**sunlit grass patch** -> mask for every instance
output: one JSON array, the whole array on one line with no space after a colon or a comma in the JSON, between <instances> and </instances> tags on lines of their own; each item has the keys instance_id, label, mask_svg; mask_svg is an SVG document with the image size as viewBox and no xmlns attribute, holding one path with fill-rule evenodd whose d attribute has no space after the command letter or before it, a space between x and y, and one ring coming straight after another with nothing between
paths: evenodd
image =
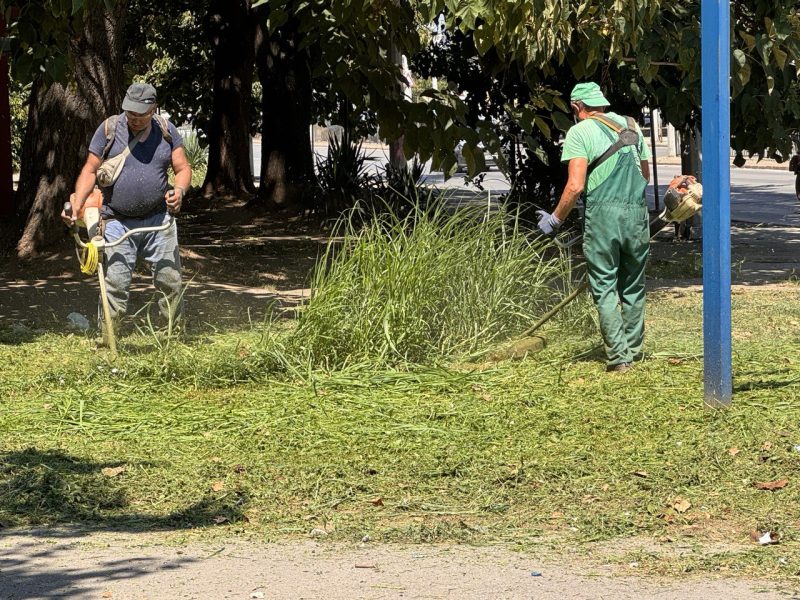
<instances>
[{"instance_id":1,"label":"sunlit grass patch","mask_svg":"<svg viewBox=\"0 0 800 600\"><path fill-rule=\"evenodd\" d=\"M674 556L643 550L619 552L618 559L666 573L726 569L760 575L795 575L800 519L800 398L800 300L794 285L734 289L734 403L727 411L710 411L702 405L702 294L693 287L652 293L647 307L647 358L624 376L606 374L598 335L572 330L564 320L544 330L550 345L533 360L500 363L483 373L449 366L388 368L364 360L340 369L324 370L289 361L293 324L266 324L238 333L214 333L170 344L166 351L143 335L122 338L120 359L112 364L83 336L50 334L0 345L0 357L8 367L0 381L0 522L7 526L40 523L86 523L94 526L154 529L201 528L213 535L305 536L316 528L339 540L429 541L509 542L527 546L540 543L563 549L636 537L693 545L695 554ZM761 548L748 537L753 529L779 532L781 544ZM774 491L759 490L758 483L788 478L788 484Z\"/></svg>"}]
</instances>

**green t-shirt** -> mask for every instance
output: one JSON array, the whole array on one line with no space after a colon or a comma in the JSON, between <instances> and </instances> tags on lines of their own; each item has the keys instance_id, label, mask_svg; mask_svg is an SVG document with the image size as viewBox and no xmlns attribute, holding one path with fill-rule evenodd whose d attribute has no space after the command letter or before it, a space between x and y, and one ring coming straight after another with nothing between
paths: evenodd
<instances>
[{"instance_id":1,"label":"green t-shirt","mask_svg":"<svg viewBox=\"0 0 800 600\"><path fill-rule=\"evenodd\" d=\"M586 119L571 127L564 140L561 161L566 162L574 158L586 158L589 163L604 153L618 137L616 133L612 131L604 125L592 119ZM586 192L593 190L610 176L622 153L637 152L631 145L620 149L617 153L610 157L592 172L586 185ZM636 128L639 135L638 154L640 160L650 160L651 154L637 123ZM615 113L610 112L603 115L624 127L627 123L626 118ZM610 138L607 132L612 133Z\"/></svg>"}]
</instances>

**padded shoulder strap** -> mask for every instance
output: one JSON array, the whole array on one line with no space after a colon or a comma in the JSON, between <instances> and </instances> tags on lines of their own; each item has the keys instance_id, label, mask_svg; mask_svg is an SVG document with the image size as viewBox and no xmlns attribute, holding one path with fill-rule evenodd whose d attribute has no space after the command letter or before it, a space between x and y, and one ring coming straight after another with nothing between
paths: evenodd
<instances>
[{"instance_id":1,"label":"padded shoulder strap","mask_svg":"<svg viewBox=\"0 0 800 600\"><path fill-rule=\"evenodd\" d=\"M155 113L153 116L159 125L164 139L167 143L172 144L172 138L167 121L161 114Z\"/></svg>"},{"instance_id":2,"label":"padded shoulder strap","mask_svg":"<svg viewBox=\"0 0 800 600\"><path fill-rule=\"evenodd\" d=\"M106 159L115 141L116 129L119 119L119 115L113 115L104 120L104 131L106 139L106 144L104 148L102 156L103 160Z\"/></svg>"},{"instance_id":3,"label":"padded shoulder strap","mask_svg":"<svg viewBox=\"0 0 800 600\"><path fill-rule=\"evenodd\" d=\"M619 133L623 128L617 123L604 115L595 113L589 116L588 118L598 122L613 130L614 132ZM626 119L630 119L627 116ZM630 124L630 121L627 122Z\"/></svg>"},{"instance_id":4,"label":"padded shoulder strap","mask_svg":"<svg viewBox=\"0 0 800 600\"><path fill-rule=\"evenodd\" d=\"M638 155L638 145L639 139L635 121L630 117L626 117L626 125L624 128L604 115L594 114L587 117L602 124L611 129L618 134L618 138L612 144L603 154L593 160L589 165L587 171L587 177L595 169L608 159L615 154L622 148L628 146L633 146L636 150Z\"/></svg>"}]
</instances>

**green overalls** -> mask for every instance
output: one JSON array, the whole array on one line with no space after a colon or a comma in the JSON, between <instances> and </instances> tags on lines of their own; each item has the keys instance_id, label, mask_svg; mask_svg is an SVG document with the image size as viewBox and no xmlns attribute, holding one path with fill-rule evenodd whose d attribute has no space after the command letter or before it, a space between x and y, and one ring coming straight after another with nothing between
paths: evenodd
<instances>
[{"instance_id":1,"label":"green overalls","mask_svg":"<svg viewBox=\"0 0 800 600\"><path fill-rule=\"evenodd\" d=\"M618 159L611 174L586 196L585 226L583 248L587 264L588 278L593 298L599 313L600 327L606 350L609 366L630 362L641 355L644 337L645 289L645 268L649 247L649 216L644 197L647 182L640 172L639 153L633 152L618 152ZM605 126L598 123L614 143L616 139L613 133Z\"/></svg>"}]
</instances>

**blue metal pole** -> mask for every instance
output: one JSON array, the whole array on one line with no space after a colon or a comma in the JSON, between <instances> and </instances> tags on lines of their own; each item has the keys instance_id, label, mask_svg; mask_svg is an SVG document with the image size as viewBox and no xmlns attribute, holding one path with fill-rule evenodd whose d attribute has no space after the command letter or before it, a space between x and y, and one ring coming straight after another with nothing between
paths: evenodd
<instances>
[{"instance_id":1,"label":"blue metal pole","mask_svg":"<svg viewBox=\"0 0 800 600\"><path fill-rule=\"evenodd\" d=\"M703 248L704 304L703 315L704 337L704 396L706 404L716 407L729 405L732 396L730 227L730 85L729 81L730 63L730 0L702 0L701 7L702 109L702 147L704 199L703 206Z\"/></svg>"}]
</instances>

